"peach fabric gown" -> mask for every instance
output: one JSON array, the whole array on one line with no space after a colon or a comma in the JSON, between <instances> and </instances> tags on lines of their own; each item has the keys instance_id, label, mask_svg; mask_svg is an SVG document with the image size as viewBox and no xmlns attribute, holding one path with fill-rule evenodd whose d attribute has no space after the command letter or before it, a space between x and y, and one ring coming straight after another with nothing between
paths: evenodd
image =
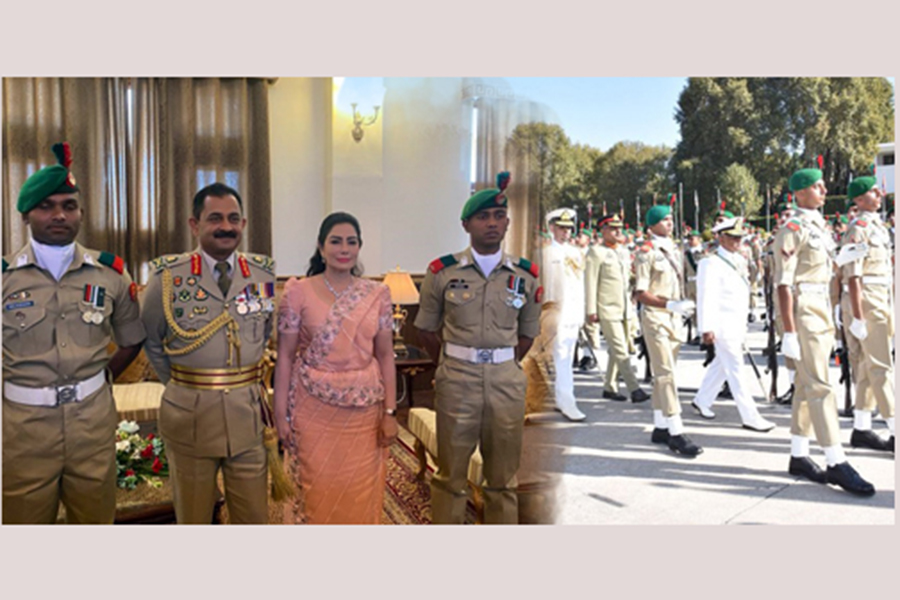
<instances>
[{"instance_id":1,"label":"peach fabric gown","mask_svg":"<svg viewBox=\"0 0 900 600\"><path fill-rule=\"evenodd\" d=\"M329 524L380 524L386 481L386 450L377 444L383 411L384 387L379 364L374 355L374 339L379 330L392 328L392 313L389 289L382 284L358 278L330 305L316 294L309 279L303 279L290 286L285 292L279 308L278 332L299 333L298 351L293 361L288 410L293 435L288 447L286 461L300 492L299 497L286 505L285 522L290 523Z\"/></svg>"}]
</instances>

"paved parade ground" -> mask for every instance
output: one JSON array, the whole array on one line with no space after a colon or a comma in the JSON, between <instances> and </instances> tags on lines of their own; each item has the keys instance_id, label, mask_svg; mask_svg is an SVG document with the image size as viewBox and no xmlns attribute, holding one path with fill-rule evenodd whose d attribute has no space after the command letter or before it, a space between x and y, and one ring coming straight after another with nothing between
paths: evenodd
<instances>
[{"instance_id":1,"label":"paved parade ground","mask_svg":"<svg viewBox=\"0 0 900 600\"><path fill-rule=\"evenodd\" d=\"M534 429L542 430L538 437L547 467L560 481L557 498L557 524L894 524L895 474L893 454L850 448L851 418L840 417L842 440L849 463L878 490L871 498L857 498L835 486L817 484L787 474L790 448L790 407L767 403L749 365L746 381L763 417L777 424L776 429L764 434L743 429L733 401L720 399L714 404L715 420L702 419L690 405L705 371L702 365L705 355L695 346L681 345L677 376L686 434L705 450L694 460L676 455L666 446L649 442L653 423L651 401L638 404L602 399L602 373L606 365L605 349L597 354L601 369L575 375L575 389L579 407L588 417L581 423L568 422L557 412L550 411L531 416ZM760 322L749 325L748 345L768 389L769 381L761 351L767 340ZM839 369L832 364L831 371L839 408L843 408L844 388L838 385ZM824 469L824 454L811 438L811 457ZM779 395L788 390L787 371L779 367ZM872 429L886 437L885 423L876 416ZM640 381L645 364L632 357ZM649 393L650 383L641 385Z\"/></svg>"}]
</instances>

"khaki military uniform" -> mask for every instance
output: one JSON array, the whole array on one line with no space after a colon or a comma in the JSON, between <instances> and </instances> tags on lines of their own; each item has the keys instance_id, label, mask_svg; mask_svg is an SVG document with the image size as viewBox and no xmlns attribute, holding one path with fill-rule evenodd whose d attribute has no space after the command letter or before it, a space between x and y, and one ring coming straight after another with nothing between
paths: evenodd
<instances>
[{"instance_id":1,"label":"khaki military uniform","mask_svg":"<svg viewBox=\"0 0 900 600\"><path fill-rule=\"evenodd\" d=\"M73 261L59 282L37 264L31 243L4 260L3 289L3 448L2 453L3 523L55 523L61 499L69 523L113 523L116 485L115 434L118 420L114 401L104 373L109 357L107 348L111 340L121 347L140 345L146 335L139 319L136 288L118 258L108 253L87 249L76 243ZM29 404L40 396L60 403L56 405ZM81 383L77 389L63 387Z\"/></svg>"},{"instance_id":2,"label":"khaki military uniform","mask_svg":"<svg viewBox=\"0 0 900 600\"><path fill-rule=\"evenodd\" d=\"M802 356L796 365L795 390L792 405L792 435L809 437L811 427L815 432L817 440L823 448L840 444L835 398L828 372L829 357L834 341L834 328L829 296L829 288L832 272L833 239L825 229L821 216L815 211L801 211L778 231L773 248L775 265L775 294L780 285L791 286L794 297L794 321Z\"/></svg>"},{"instance_id":3,"label":"khaki military uniform","mask_svg":"<svg viewBox=\"0 0 900 600\"><path fill-rule=\"evenodd\" d=\"M675 378L676 363L683 334L682 316L663 308L643 306L641 310L641 327L649 355L653 382L652 402L654 410L661 410L664 417L670 417L681 413ZM668 300L679 300L683 299L680 257L673 244L669 247L658 238L653 238L637 252L635 292L645 291Z\"/></svg>"},{"instance_id":4,"label":"khaki military uniform","mask_svg":"<svg viewBox=\"0 0 900 600\"><path fill-rule=\"evenodd\" d=\"M540 297L536 268L523 258L517 261L505 254L496 268L485 277L474 260L470 248L462 252L446 256L431 263L421 287L420 304L414 326L421 330L440 333L445 346L435 375L438 458L438 470L432 482L432 510L434 523L460 524L464 521L468 463L476 447L480 445L484 468L485 523L518 523L518 513L516 473L519 467L525 409L525 375L516 359L504 360L510 351L514 352L520 337L535 338L539 331Z\"/></svg>"},{"instance_id":5,"label":"khaki military uniform","mask_svg":"<svg viewBox=\"0 0 900 600\"><path fill-rule=\"evenodd\" d=\"M842 306L847 340L852 338L860 350L858 365L856 408L860 410L872 411L876 404L883 418L894 417L894 406L893 363L891 355L891 343L894 333L893 280L891 241L890 235L877 213L866 212L859 215L850 225L844 237L844 243L866 243L869 251L865 257L847 264L842 268L843 282L846 287L850 277L861 277L862 308L868 336L860 341L851 334L852 312L849 305L849 291L844 290L847 302Z\"/></svg>"},{"instance_id":6,"label":"khaki military uniform","mask_svg":"<svg viewBox=\"0 0 900 600\"><path fill-rule=\"evenodd\" d=\"M635 391L639 385L630 363L628 339L631 326L629 320L632 316L631 311L630 276L631 268L628 252L620 246L614 248L604 245L592 247L585 276L588 290L587 303L587 314L597 314L600 323L600 327L608 347L608 361L605 377L604 389L617 394L617 380L619 374L623 377L629 392Z\"/></svg>"},{"instance_id":7,"label":"khaki military uniform","mask_svg":"<svg viewBox=\"0 0 900 600\"><path fill-rule=\"evenodd\" d=\"M145 292L141 316L147 330L146 353L165 387L160 410L159 429L167 448L174 491L176 516L179 523L210 523L218 494L217 471L222 470L231 523L267 523L267 463L262 434L260 364L271 331L274 306L274 262L266 256L236 253L229 292L223 296L214 273L198 249L194 253L161 257L152 263L156 269ZM230 315L229 324L219 329L204 343L178 335L164 313L164 280L170 275L172 319L179 329L195 334L224 314ZM167 354L164 345L177 354Z\"/></svg>"}]
</instances>

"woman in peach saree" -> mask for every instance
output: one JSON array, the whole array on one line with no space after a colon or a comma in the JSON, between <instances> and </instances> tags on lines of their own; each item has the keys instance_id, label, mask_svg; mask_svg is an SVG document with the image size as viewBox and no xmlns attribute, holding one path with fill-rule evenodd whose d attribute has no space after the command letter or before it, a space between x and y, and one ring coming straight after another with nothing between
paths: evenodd
<instances>
[{"instance_id":1,"label":"woman in peach saree","mask_svg":"<svg viewBox=\"0 0 900 600\"><path fill-rule=\"evenodd\" d=\"M347 213L335 213L324 219L319 233L317 249L305 279L288 283L279 307L278 332L278 358L275 376L274 410L279 436L285 445L289 469L301 494L286 505L286 523L332 524L380 524L385 490L387 447L397 436L395 371L392 340L392 314L389 289L382 284L358 277L357 258L362 241L357 220Z\"/></svg>"}]
</instances>

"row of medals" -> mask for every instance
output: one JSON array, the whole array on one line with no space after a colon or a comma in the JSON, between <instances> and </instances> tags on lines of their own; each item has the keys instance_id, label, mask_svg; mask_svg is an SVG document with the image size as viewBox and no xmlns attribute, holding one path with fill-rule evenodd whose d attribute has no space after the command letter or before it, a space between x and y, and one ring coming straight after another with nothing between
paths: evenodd
<instances>
[{"instance_id":1,"label":"row of medals","mask_svg":"<svg viewBox=\"0 0 900 600\"><path fill-rule=\"evenodd\" d=\"M104 318L104 314L99 311L94 311L90 309L82 312L82 319L86 324L90 324L99 325L103 322Z\"/></svg>"},{"instance_id":2,"label":"row of medals","mask_svg":"<svg viewBox=\"0 0 900 600\"><path fill-rule=\"evenodd\" d=\"M242 316L261 312L270 313L274 311L274 301L270 298L261 298L251 297L248 301L241 298L236 299L236 311Z\"/></svg>"}]
</instances>

